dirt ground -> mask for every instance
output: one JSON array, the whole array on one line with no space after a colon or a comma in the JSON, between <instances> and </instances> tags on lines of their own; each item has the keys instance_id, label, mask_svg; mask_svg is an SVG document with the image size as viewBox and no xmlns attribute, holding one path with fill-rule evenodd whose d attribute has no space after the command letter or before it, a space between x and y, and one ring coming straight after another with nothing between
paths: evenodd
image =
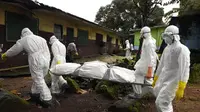
<instances>
[{"instance_id":1,"label":"dirt ground","mask_svg":"<svg viewBox=\"0 0 200 112\"><path fill-rule=\"evenodd\" d=\"M101 95L94 92L90 92L88 91L87 93L83 95L74 93L67 93L59 97L58 100L60 102L60 106L57 106L57 108L49 109L39 108L34 104L31 105L31 107L28 112L108 112L108 108L116 101L114 100L109 99ZM200 83L198 84L188 84L186 89L185 94L183 99L179 101L174 101L173 104L174 108L174 112L200 112ZM29 93L31 88L32 80L30 76L19 76L21 77L5 78L0 78L0 82L2 83L2 87L7 90L16 93L21 97L25 99L29 96L28 92ZM156 112L155 103L155 99L147 99L141 101L142 110L139 111L141 112ZM76 60L77 63L81 63L81 62L97 60L104 61L108 63L112 63L116 61L116 59L119 59L124 57L114 56L102 56L100 57L86 59Z\"/></svg>"},{"instance_id":2,"label":"dirt ground","mask_svg":"<svg viewBox=\"0 0 200 112\"><path fill-rule=\"evenodd\" d=\"M39 108L35 105L33 103L30 109L29 112L67 112L65 111L72 112L108 112L108 107L112 105L115 101L115 100L108 99L100 94L96 94L95 92L89 92L83 95L73 93L67 94L65 94L59 98L58 99L61 105L56 107L58 108L49 109ZM200 84L188 84L188 85L186 89L184 98L182 100L173 102L174 110L176 112L199 112L200 108ZM3 88L4 88L10 91L17 90L17 93L18 91L20 97L25 98L27 97L30 91L32 80L31 82L31 77L25 76L21 77L9 78L4 78L0 79L2 83ZM142 105L143 107L142 112L154 112L156 111L155 107L154 100L146 100L142 101Z\"/></svg>"}]
</instances>

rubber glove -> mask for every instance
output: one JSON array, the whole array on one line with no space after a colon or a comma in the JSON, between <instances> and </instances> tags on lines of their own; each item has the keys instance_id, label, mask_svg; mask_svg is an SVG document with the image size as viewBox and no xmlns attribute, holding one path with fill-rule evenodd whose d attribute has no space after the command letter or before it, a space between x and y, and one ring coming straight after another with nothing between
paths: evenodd
<instances>
[{"instance_id":1,"label":"rubber glove","mask_svg":"<svg viewBox=\"0 0 200 112\"><path fill-rule=\"evenodd\" d=\"M154 79L152 85L152 87L154 87L158 78L158 76L156 75L154 75Z\"/></svg>"},{"instance_id":2,"label":"rubber glove","mask_svg":"<svg viewBox=\"0 0 200 112\"><path fill-rule=\"evenodd\" d=\"M57 64L61 64L61 63L60 59L58 62L57 60Z\"/></svg>"},{"instance_id":3,"label":"rubber glove","mask_svg":"<svg viewBox=\"0 0 200 112\"><path fill-rule=\"evenodd\" d=\"M77 57L79 55L77 51L75 54Z\"/></svg>"},{"instance_id":4,"label":"rubber glove","mask_svg":"<svg viewBox=\"0 0 200 112\"><path fill-rule=\"evenodd\" d=\"M183 98L184 92L186 86L186 82L180 81L179 80L178 90L177 88L176 95L176 99L179 100L182 98Z\"/></svg>"},{"instance_id":5,"label":"rubber glove","mask_svg":"<svg viewBox=\"0 0 200 112\"><path fill-rule=\"evenodd\" d=\"M1 56L1 58L4 62L5 61L7 57L5 53L4 52Z\"/></svg>"},{"instance_id":6,"label":"rubber glove","mask_svg":"<svg viewBox=\"0 0 200 112\"><path fill-rule=\"evenodd\" d=\"M152 67L148 67L148 71L146 75L146 78L150 79L151 77L152 79Z\"/></svg>"}]
</instances>

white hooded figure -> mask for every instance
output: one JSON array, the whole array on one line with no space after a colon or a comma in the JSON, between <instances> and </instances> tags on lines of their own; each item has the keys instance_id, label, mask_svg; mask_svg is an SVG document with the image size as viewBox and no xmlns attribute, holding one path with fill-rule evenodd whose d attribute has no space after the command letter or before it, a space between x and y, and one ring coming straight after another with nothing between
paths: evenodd
<instances>
[{"instance_id":1,"label":"white hooded figure","mask_svg":"<svg viewBox=\"0 0 200 112\"><path fill-rule=\"evenodd\" d=\"M46 84L44 79L45 75L47 75L49 67L50 61L50 54L49 49L47 43L45 39L39 36L33 34L28 28L24 28L21 33L21 39L19 39L5 54L4 52L4 57L12 57L18 54L22 51L24 50L25 51L28 53L28 59L29 67L33 82L31 89L32 96L37 94L40 95L40 100L46 102L47 102L51 101L52 97L49 89Z\"/></svg>"},{"instance_id":2,"label":"white hooded figure","mask_svg":"<svg viewBox=\"0 0 200 112\"><path fill-rule=\"evenodd\" d=\"M132 53L134 51L134 47L133 44L130 44L131 48Z\"/></svg>"},{"instance_id":3,"label":"white hooded figure","mask_svg":"<svg viewBox=\"0 0 200 112\"><path fill-rule=\"evenodd\" d=\"M162 36L165 42L169 45L164 49L159 65L155 75L153 84L155 96L157 97L156 100L156 107L158 111L159 112L173 112L172 101L175 97L175 95L177 99L179 99L183 97L185 87L189 78L190 55L190 51L187 47L180 43L179 31L178 27L177 27L173 25L169 25L165 30Z\"/></svg>"},{"instance_id":4,"label":"white hooded figure","mask_svg":"<svg viewBox=\"0 0 200 112\"><path fill-rule=\"evenodd\" d=\"M52 36L50 39L50 44L52 45L51 48L53 55L53 59L51 64L51 68L55 67L56 64L61 64L66 63L66 49L65 45L60 42L55 36ZM51 86L51 90L53 94L59 94L61 91L61 87L66 84L67 86L67 81L61 76L56 76L52 74L51 75L52 81Z\"/></svg>"},{"instance_id":5,"label":"white hooded figure","mask_svg":"<svg viewBox=\"0 0 200 112\"><path fill-rule=\"evenodd\" d=\"M157 55L155 51L156 51L156 40L151 36L151 32L150 28L146 26L142 28L140 33L141 37L141 38L145 39L143 41L141 55L140 59L137 61L134 67L136 69L135 74L136 79L136 83L145 84L143 83L152 85L153 81L153 79L154 71L156 67L157 59ZM133 98L140 98L141 96L142 95L146 93L142 93L142 86L140 85L136 85L132 84L134 93L130 94L129 96ZM151 87L147 88L149 93L150 92L153 93L153 89L154 88Z\"/></svg>"},{"instance_id":6,"label":"white hooded figure","mask_svg":"<svg viewBox=\"0 0 200 112\"><path fill-rule=\"evenodd\" d=\"M128 59L132 59L131 54L131 48L129 40L127 40L125 41L126 47L125 49L126 51L125 57Z\"/></svg>"}]
</instances>

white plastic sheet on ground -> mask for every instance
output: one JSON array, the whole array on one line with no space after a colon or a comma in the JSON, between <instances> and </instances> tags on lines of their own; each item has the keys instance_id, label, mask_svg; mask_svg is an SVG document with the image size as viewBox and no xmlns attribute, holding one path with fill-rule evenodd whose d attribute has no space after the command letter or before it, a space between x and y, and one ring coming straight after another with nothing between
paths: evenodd
<instances>
[{"instance_id":1,"label":"white plastic sheet on ground","mask_svg":"<svg viewBox=\"0 0 200 112\"><path fill-rule=\"evenodd\" d=\"M51 72L55 75L66 75L73 74L77 68L78 68L82 65L75 63L65 63L63 64L59 64L54 67L50 69L50 73Z\"/></svg>"},{"instance_id":2,"label":"white plastic sheet on ground","mask_svg":"<svg viewBox=\"0 0 200 112\"><path fill-rule=\"evenodd\" d=\"M108 69L108 67L107 63L99 61L92 61L90 62L85 62L80 68L76 70L74 74L77 76L84 77L88 78L101 79L103 78L105 74Z\"/></svg>"},{"instance_id":3,"label":"white plastic sheet on ground","mask_svg":"<svg viewBox=\"0 0 200 112\"><path fill-rule=\"evenodd\" d=\"M131 83L135 82L135 74L134 76L135 71L133 70L128 69L116 66L111 66L107 71L103 78L103 79L117 82L126 83Z\"/></svg>"}]
</instances>

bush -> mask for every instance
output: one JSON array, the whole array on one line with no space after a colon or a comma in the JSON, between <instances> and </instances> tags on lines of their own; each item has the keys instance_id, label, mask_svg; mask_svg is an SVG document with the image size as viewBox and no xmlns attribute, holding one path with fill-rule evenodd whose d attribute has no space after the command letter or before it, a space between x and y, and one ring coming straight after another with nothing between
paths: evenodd
<instances>
[{"instance_id":1,"label":"bush","mask_svg":"<svg viewBox=\"0 0 200 112\"><path fill-rule=\"evenodd\" d=\"M65 77L65 81L66 79L68 84L69 85L72 90L72 91L76 92L80 90L81 90L78 83L76 81L69 77Z\"/></svg>"},{"instance_id":2,"label":"bush","mask_svg":"<svg viewBox=\"0 0 200 112\"><path fill-rule=\"evenodd\" d=\"M117 59L116 62L116 66L127 68L133 70L134 69L135 61L131 60L129 60L126 58L122 59Z\"/></svg>"},{"instance_id":3,"label":"bush","mask_svg":"<svg viewBox=\"0 0 200 112\"><path fill-rule=\"evenodd\" d=\"M193 64L190 70L190 74L189 81L191 83L199 83L200 81L200 64L194 63L196 64Z\"/></svg>"},{"instance_id":4,"label":"bush","mask_svg":"<svg viewBox=\"0 0 200 112\"><path fill-rule=\"evenodd\" d=\"M100 82L99 82L95 88L95 90L97 93L101 93L105 95L105 96L110 98L113 99L118 99L118 97L123 97L130 93L131 91L132 93L132 88L131 84L124 84L112 82L106 81L102 81Z\"/></svg>"}]
</instances>

